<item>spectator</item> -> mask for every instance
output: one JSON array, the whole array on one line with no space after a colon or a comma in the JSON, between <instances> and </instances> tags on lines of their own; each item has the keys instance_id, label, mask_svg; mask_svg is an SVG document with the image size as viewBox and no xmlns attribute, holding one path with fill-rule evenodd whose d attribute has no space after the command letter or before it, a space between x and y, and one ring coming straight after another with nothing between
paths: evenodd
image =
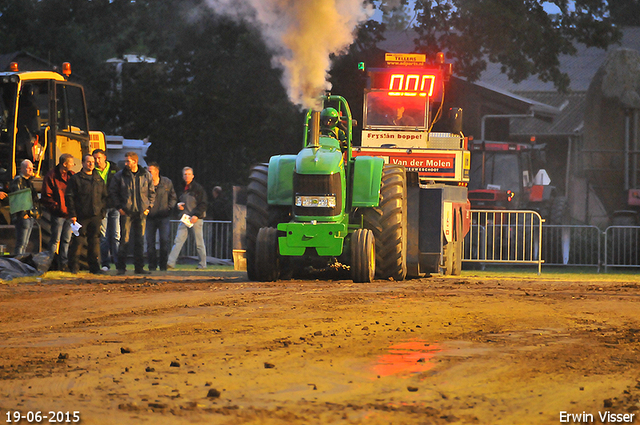
<instances>
[{"instance_id":1,"label":"spectator","mask_svg":"<svg viewBox=\"0 0 640 425\"><path fill-rule=\"evenodd\" d=\"M148 165L148 170L152 177L156 195L154 205L149 211L146 221L146 235L148 262L149 271L154 271L159 266L161 271L167 271L167 262L170 245L170 215L177 202L177 197L171 180L166 177L160 176L160 168L157 163L153 162ZM159 259L156 252L156 233L159 233L160 246Z\"/></svg>"},{"instance_id":2,"label":"spectator","mask_svg":"<svg viewBox=\"0 0 640 425\"><path fill-rule=\"evenodd\" d=\"M44 179L41 194L41 200L42 206L51 214L51 233L48 250L53 254L57 254L57 262L58 270L64 271L68 271L68 253L72 232L70 225L68 210L65 200L65 192L70 178L74 173L71 168L75 167L75 159L71 154L65 153L60 156L58 165L49 171Z\"/></svg>"},{"instance_id":3,"label":"spectator","mask_svg":"<svg viewBox=\"0 0 640 425\"><path fill-rule=\"evenodd\" d=\"M16 244L15 255L24 254L28 245L31 233L37 213L37 203L38 205L37 193L34 188L32 182L34 175L33 163L27 159L22 161L19 174L13 179L10 185L10 191L14 192L25 189L30 189L32 197L32 208L28 210L18 211L11 216L16 229Z\"/></svg>"},{"instance_id":4,"label":"spectator","mask_svg":"<svg viewBox=\"0 0 640 425\"><path fill-rule=\"evenodd\" d=\"M191 230L196 240L196 244L199 260L198 269L204 269L207 265L206 250L203 233L203 220L206 215L207 201L206 193L202 186L195 181L192 167L184 167L182 172L183 178L186 184L179 200L178 207L179 211L187 215L192 226L190 228L182 222L179 224L173 247L168 259L168 268L174 268L183 246L187 239L189 233Z\"/></svg>"},{"instance_id":5,"label":"spectator","mask_svg":"<svg viewBox=\"0 0 640 425\"><path fill-rule=\"evenodd\" d=\"M102 270L107 271L110 267L110 263L117 264L117 253L119 248L120 232L120 215L117 209L108 202L106 214L102 221L100 230L101 234L100 241L101 260ZM104 181L108 189L111 180L118 170L117 166L111 161L107 161L107 156L105 151L101 149L95 149L92 153L95 159L95 166L97 171Z\"/></svg>"},{"instance_id":6,"label":"spectator","mask_svg":"<svg viewBox=\"0 0 640 425\"><path fill-rule=\"evenodd\" d=\"M212 190L212 199L210 205L210 214L206 214L213 220L224 221L230 221L229 207L228 200L220 186L215 186Z\"/></svg>"},{"instance_id":7,"label":"spectator","mask_svg":"<svg viewBox=\"0 0 640 425\"><path fill-rule=\"evenodd\" d=\"M144 268L144 235L146 218L155 201L155 191L151 175L145 168L138 165L138 155L134 152L126 152L125 157L125 168L114 175L109 185L109 196L113 206L120 212L120 225L121 237L118 251L116 267L119 275L125 274L127 257L131 240L133 238L134 265L136 274L150 274Z\"/></svg>"},{"instance_id":8,"label":"spectator","mask_svg":"<svg viewBox=\"0 0 640 425\"><path fill-rule=\"evenodd\" d=\"M79 269L78 262L78 249L82 238L87 240L87 258L90 272L94 274L104 274L100 267L99 257L100 225L105 213L108 194L102 178L95 170L95 158L87 153L83 158L81 171L70 177L65 194L66 203L71 223L79 222L82 226L79 231L79 236L73 237L69 248L69 268L72 273L77 273Z\"/></svg>"}]
</instances>

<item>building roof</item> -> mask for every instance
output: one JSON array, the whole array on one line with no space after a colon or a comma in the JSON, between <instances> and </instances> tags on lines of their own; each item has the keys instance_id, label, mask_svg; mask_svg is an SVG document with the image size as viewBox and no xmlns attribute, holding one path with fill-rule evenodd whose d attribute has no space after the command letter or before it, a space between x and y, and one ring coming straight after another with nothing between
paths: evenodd
<instances>
[{"instance_id":1,"label":"building roof","mask_svg":"<svg viewBox=\"0 0 640 425\"><path fill-rule=\"evenodd\" d=\"M586 92L596 72L604 62L609 52L620 47L628 48L640 51L640 27L626 27L622 29L623 36L619 45L611 45L607 50L592 47L588 48L582 44L576 44L577 52L575 56L565 55L560 55L560 70L568 74L570 79L569 91L582 91ZM516 84L509 79L500 69L502 65L494 63L488 63L485 71L481 74L480 81L501 87L511 92L556 92L553 83L540 81L537 76L532 76Z\"/></svg>"},{"instance_id":2,"label":"building roof","mask_svg":"<svg viewBox=\"0 0 640 425\"><path fill-rule=\"evenodd\" d=\"M18 62L20 70L26 71L43 70L53 70L54 66L50 63L27 52L21 51L12 52L4 54L0 54L0 71L8 71L11 62Z\"/></svg>"},{"instance_id":3,"label":"building roof","mask_svg":"<svg viewBox=\"0 0 640 425\"><path fill-rule=\"evenodd\" d=\"M510 132L513 135L518 135L529 136L534 135L538 136L557 135L574 135L582 130L582 126L584 114L586 92L572 92L568 94L560 94L556 92L519 92L519 94L531 100L555 107L559 112L552 121L546 121L530 119L511 119Z\"/></svg>"}]
</instances>

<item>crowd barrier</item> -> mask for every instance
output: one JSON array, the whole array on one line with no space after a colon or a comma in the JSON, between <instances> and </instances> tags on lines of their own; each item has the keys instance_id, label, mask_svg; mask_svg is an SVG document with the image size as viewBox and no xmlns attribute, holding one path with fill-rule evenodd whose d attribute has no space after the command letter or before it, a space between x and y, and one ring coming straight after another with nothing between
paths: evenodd
<instances>
[{"instance_id":1,"label":"crowd barrier","mask_svg":"<svg viewBox=\"0 0 640 425\"><path fill-rule=\"evenodd\" d=\"M225 260L232 260L232 221L220 221L204 220L203 231L204 239L206 248L207 256ZM193 237L189 237L184 245L180 255L182 257L188 257L197 256L197 251L195 241ZM172 246L180 220L171 220L171 236L170 241Z\"/></svg>"}]
</instances>

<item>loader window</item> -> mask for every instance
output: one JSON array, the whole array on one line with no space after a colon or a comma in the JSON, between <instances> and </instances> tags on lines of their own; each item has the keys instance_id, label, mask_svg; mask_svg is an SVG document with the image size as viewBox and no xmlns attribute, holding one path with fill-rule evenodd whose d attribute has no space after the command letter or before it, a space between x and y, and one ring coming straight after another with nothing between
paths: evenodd
<instances>
[{"instance_id":1,"label":"loader window","mask_svg":"<svg viewBox=\"0 0 640 425\"><path fill-rule=\"evenodd\" d=\"M57 131L81 134L88 134L88 129L87 118L84 99L84 95L81 87L60 84L57 87L56 111L57 117Z\"/></svg>"},{"instance_id":2,"label":"loader window","mask_svg":"<svg viewBox=\"0 0 640 425\"><path fill-rule=\"evenodd\" d=\"M366 94L366 104L365 127L398 128L426 128L427 114L427 105L426 98L422 97L390 97L386 91L372 91ZM399 115L400 110L403 112Z\"/></svg>"},{"instance_id":3,"label":"loader window","mask_svg":"<svg viewBox=\"0 0 640 425\"><path fill-rule=\"evenodd\" d=\"M483 185L482 173L483 169L482 164L482 151L472 151L469 190L480 189L491 189L503 191L510 190L515 193L519 193L521 190L520 177L520 167L517 154L487 151L485 152L484 181Z\"/></svg>"},{"instance_id":4,"label":"loader window","mask_svg":"<svg viewBox=\"0 0 640 425\"><path fill-rule=\"evenodd\" d=\"M0 86L0 143L10 143L11 141L12 134L9 134L9 129L12 128L15 108L17 84L13 83L2 83Z\"/></svg>"}]
</instances>

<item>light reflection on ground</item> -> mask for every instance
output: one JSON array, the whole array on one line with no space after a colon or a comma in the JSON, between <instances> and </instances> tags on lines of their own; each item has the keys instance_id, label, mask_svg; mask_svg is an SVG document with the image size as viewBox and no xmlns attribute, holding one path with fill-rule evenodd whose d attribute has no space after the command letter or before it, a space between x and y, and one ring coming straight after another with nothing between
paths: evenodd
<instances>
[{"instance_id":1,"label":"light reflection on ground","mask_svg":"<svg viewBox=\"0 0 640 425\"><path fill-rule=\"evenodd\" d=\"M409 374L423 372L430 369L435 365L430 361L434 356L442 351L442 349L439 344L430 344L423 340L416 339L392 345L389 349L389 353L378 357L373 367L373 371L380 377L384 376Z\"/></svg>"}]
</instances>

